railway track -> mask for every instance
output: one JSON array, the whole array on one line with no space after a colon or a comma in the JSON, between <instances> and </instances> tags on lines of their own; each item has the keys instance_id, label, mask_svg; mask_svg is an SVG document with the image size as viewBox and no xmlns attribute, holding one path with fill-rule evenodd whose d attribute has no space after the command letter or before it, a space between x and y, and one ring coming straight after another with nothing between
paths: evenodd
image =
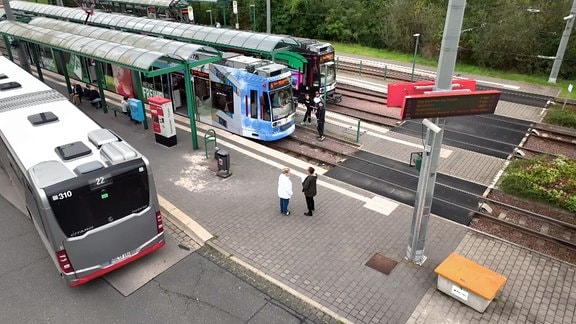
<instances>
[{"instance_id":1,"label":"railway track","mask_svg":"<svg viewBox=\"0 0 576 324\"><path fill-rule=\"evenodd\" d=\"M484 198L481 206L481 210L476 213L470 226L485 232L555 257L576 264L576 219L573 214L558 209L553 215L547 216L540 213L522 208L521 199L513 198L513 204L499 200L506 196L502 193L497 192L494 199ZM530 201L524 204L532 204Z\"/></svg>"},{"instance_id":2,"label":"railway track","mask_svg":"<svg viewBox=\"0 0 576 324\"><path fill-rule=\"evenodd\" d=\"M530 134L525 143L517 149L515 157L520 158L529 158L542 155L558 156L562 155L576 160L576 131L572 129L555 126L553 127L546 124L534 124L530 131Z\"/></svg>"},{"instance_id":3,"label":"railway track","mask_svg":"<svg viewBox=\"0 0 576 324\"><path fill-rule=\"evenodd\" d=\"M407 82L413 81L434 81L436 78L436 73L420 69L416 69L413 75L411 68L399 65L389 64L377 61L361 60L355 58L339 56L338 61L338 70L361 75L373 77L381 79L384 78ZM477 85L475 90L497 90L501 91L500 100L505 101L538 107L545 107L553 98L549 96L529 93L504 88L500 88L482 85Z\"/></svg>"},{"instance_id":4,"label":"railway track","mask_svg":"<svg viewBox=\"0 0 576 324\"><path fill-rule=\"evenodd\" d=\"M359 149L359 147L337 138L327 135L325 140L321 141L317 140L317 134L313 126L301 127L300 125L295 132L290 136L281 140L273 142L265 143L265 145L272 148L312 164L325 167L329 169L335 166Z\"/></svg>"},{"instance_id":5,"label":"railway track","mask_svg":"<svg viewBox=\"0 0 576 324\"><path fill-rule=\"evenodd\" d=\"M386 127L393 127L397 125L399 121L399 109L387 108L386 103L386 96L385 94L372 91L353 86L345 85L339 85L337 89L338 93L342 94L342 101L338 103L328 103L327 110L346 116L358 119L365 122Z\"/></svg>"}]
</instances>

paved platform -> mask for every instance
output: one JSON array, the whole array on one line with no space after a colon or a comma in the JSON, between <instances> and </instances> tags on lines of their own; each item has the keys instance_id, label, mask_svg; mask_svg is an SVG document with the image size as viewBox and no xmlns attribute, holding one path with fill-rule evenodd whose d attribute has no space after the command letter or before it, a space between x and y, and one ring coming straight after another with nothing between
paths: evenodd
<instances>
[{"instance_id":1,"label":"paved platform","mask_svg":"<svg viewBox=\"0 0 576 324\"><path fill-rule=\"evenodd\" d=\"M178 146L170 148L155 143L153 132L132 124L128 119L104 113L85 104L81 107L100 124L114 130L147 156L151 161L159 194L163 200L198 223L214 237L209 243L228 253L241 264L251 268L344 323L441 323L452 322L489 323L498 322L521 323L571 323L576 315L576 300L575 267L476 232L458 224L434 216L430 218L426 241L426 261L421 267L404 261L407 247L413 208L322 176L323 170L319 170L317 205L314 217L304 217L305 202L300 190L301 178L308 164L277 152L272 151L240 137L218 131L218 146L230 151L232 176L226 179L217 177L211 169L213 165L212 152L205 158L202 137L206 127L198 123L200 150L192 150L191 137L185 118L177 117ZM434 268L454 251L507 277L508 281L502 292L483 314L476 311L437 291ZM291 166L294 195L290 202L291 216L280 215L276 187L281 168ZM412 150L408 144L392 149L381 139L366 136L363 145L372 152L405 158L402 150ZM376 252L398 262L388 276L364 265ZM468 153L445 147L446 152L452 151L447 158L462 159ZM498 169L503 161L491 161L492 168ZM469 156L466 161L479 160L480 156ZM490 182L489 172L481 180ZM417 143L414 139L401 138L408 142ZM461 174L456 176L475 178L471 175ZM65 91L60 82L56 88ZM468 174L479 171L469 168Z\"/></svg>"}]
</instances>

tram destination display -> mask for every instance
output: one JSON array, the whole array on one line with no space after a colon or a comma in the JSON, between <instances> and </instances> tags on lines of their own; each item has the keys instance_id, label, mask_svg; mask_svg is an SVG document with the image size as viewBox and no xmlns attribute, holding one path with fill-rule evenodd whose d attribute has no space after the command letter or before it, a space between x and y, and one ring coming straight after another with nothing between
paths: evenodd
<instances>
[{"instance_id":1,"label":"tram destination display","mask_svg":"<svg viewBox=\"0 0 576 324\"><path fill-rule=\"evenodd\" d=\"M462 92L443 92L409 96L405 97L401 115L402 119L441 118L455 116L489 114L493 114L495 110L500 97L501 92L496 90L484 90L486 91Z\"/></svg>"}]
</instances>

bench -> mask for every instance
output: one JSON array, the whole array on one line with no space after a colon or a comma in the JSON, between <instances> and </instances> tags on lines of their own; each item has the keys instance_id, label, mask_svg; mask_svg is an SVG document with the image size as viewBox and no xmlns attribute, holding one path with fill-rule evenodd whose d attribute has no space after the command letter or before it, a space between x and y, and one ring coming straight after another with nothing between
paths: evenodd
<instances>
[{"instance_id":1,"label":"bench","mask_svg":"<svg viewBox=\"0 0 576 324\"><path fill-rule=\"evenodd\" d=\"M438 290L439 290L480 312L483 313L499 291L502 289L507 279L503 276L489 269L455 253L451 253L434 271L438 276Z\"/></svg>"}]
</instances>

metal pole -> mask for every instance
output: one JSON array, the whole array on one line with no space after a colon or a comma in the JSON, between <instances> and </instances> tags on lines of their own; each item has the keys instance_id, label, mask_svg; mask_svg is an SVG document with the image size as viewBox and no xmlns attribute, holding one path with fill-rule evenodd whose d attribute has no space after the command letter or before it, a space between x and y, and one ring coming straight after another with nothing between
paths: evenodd
<instances>
[{"instance_id":1,"label":"metal pole","mask_svg":"<svg viewBox=\"0 0 576 324\"><path fill-rule=\"evenodd\" d=\"M190 127L192 139L193 150L197 150L199 148L197 134L196 122L195 95L194 89L192 85L192 79L190 71L190 66L189 62L186 62L185 67L185 88L187 100L187 106L190 124Z\"/></svg>"},{"instance_id":2,"label":"metal pole","mask_svg":"<svg viewBox=\"0 0 576 324\"><path fill-rule=\"evenodd\" d=\"M141 72L137 71L132 71L134 74L134 87L137 97L135 98L139 98L142 102L143 106L143 115L144 119L143 122L143 127L145 130L148 129L148 124L146 112L145 104L149 104L147 98L144 94L142 84L142 76Z\"/></svg>"},{"instance_id":3,"label":"metal pole","mask_svg":"<svg viewBox=\"0 0 576 324\"><path fill-rule=\"evenodd\" d=\"M210 16L210 25L212 28L213 24L212 15L212 10L206 10L206 12L208 12Z\"/></svg>"},{"instance_id":4,"label":"metal pole","mask_svg":"<svg viewBox=\"0 0 576 324\"><path fill-rule=\"evenodd\" d=\"M326 103L327 99L327 80L328 70L328 66L329 65L325 64L325 73L324 84L324 88L323 105L325 110L327 107Z\"/></svg>"},{"instance_id":5,"label":"metal pole","mask_svg":"<svg viewBox=\"0 0 576 324\"><path fill-rule=\"evenodd\" d=\"M563 18L566 20L566 25L560 42L554 62L548 81L548 82L552 83L556 83L559 72L567 46L573 26L576 13L576 0L574 0L569 16Z\"/></svg>"},{"instance_id":6,"label":"metal pole","mask_svg":"<svg viewBox=\"0 0 576 324\"><path fill-rule=\"evenodd\" d=\"M25 47L27 43L20 40L18 40L18 57L20 65L23 69L29 73L31 73L30 65L29 62L28 57L24 49L24 45ZM15 21L15 18L11 9L10 5L9 0L3 0L3 4L6 16L6 19L11 21Z\"/></svg>"},{"instance_id":7,"label":"metal pole","mask_svg":"<svg viewBox=\"0 0 576 324\"><path fill-rule=\"evenodd\" d=\"M253 31L256 31L256 8L254 4L250 5L252 9L253 13Z\"/></svg>"},{"instance_id":8,"label":"metal pole","mask_svg":"<svg viewBox=\"0 0 576 324\"><path fill-rule=\"evenodd\" d=\"M105 77L103 65L106 64L99 61L96 61L96 68L97 80L98 90L100 95L101 101L101 105L104 113L108 113L108 109L105 96L104 89L106 85L105 81Z\"/></svg>"},{"instance_id":9,"label":"metal pole","mask_svg":"<svg viewBox=\"0 0 576 324\"><path fill-rule=\"evenodd\" d=\"M416 62L416 58L419 44L419 39L420 35L421 34L417 33L412 36L416 37L414 54L413 57L413 61L411 75L411 80L409 81L413 82L414 76L415 66Z\"/></svg>"},{"instance_id":10,"label":"metal pole","mask_svg":"<svg viewBox=\"0 0 576 324\"><path fill-rule=\"evenodd\" d=\"M12 61L14 61L14 57L13 56L9 39L7 35L3 35L3 39L4 39L5 46L8 56L8 58Z\"/></svg>"},{"instance_id":11,"label":"metal pole","mask_svg":"<svg viewBox=\"0 0 576 324\"><path fill-rule=\"evenodd\" d=\"M423 123L427 126L426 143L423 156L417 191L410 236L407 250L406 259L421 266L425 261L424 250L425 240L431 208L439 158L441 149L445 120L444 118L435 118L434 124L427 120ZM463 18L466 2L465 0L449 0L438 67L438 71L434 91L451 91L451 87Z\"/></svg>"},{"instance_id":12,"label":"metal pole","mask_svg":"<svg viewBox=\"0 0 576 324\"><path fill-rule=\"evenodd\" d=\"M267 33L271 34L271 2L270 0L266 0L267 10ZM3 0L6 1L8 0Z\"/></svg>"}]
</instances>

